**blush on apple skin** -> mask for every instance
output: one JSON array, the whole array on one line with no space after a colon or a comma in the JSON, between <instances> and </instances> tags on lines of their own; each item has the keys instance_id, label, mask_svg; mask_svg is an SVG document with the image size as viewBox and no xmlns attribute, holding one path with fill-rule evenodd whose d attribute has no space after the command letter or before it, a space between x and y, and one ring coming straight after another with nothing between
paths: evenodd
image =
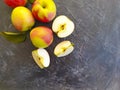
<instances>
[{"instance_id":1,"label":"blush on apple skin","mask_svg":"<svg viewBox=\"0 0 120 90\"><path fill-rule=\"evenodd\" d=\"M33 29L32 30L30 33L30 37L32 42L35 47L41 48L45 48L49 46L51 43L52 45L53 39L53 34L52 30L47 27L43 26L39 26ZM37 39L37 43L36 41Z\"/></svg>"},{"instance_id":2,"label":"blush on apple skin","mask_svg":"<svg viewBox=\"0 0 120 90\"><path fill-rule=\"evenodd\" d=\"M32 5L32 10L33 16L34 16L36 20L47 23L48 22L52 21L55 17L56 15L56 6L53 0L46 0L48 1L44 0L36 0ZM44 9L44 5L45 3L46 7Z\"/></svg>"},{"instance_id":3,"label":"blush on apple skin","mask_svg":"<svg viewBox=\"0 0 120 90\"><path fill-rule=\"evenodd\" d=\"M31 37L32 38L38 37L44 40L46 44L48 44L49 45L51 41L52 38L53 40L53 34L51 30L50 29L43 26L39 26L39 27L34 28L32 32Z\"/></svg>"},{"instance_id":4,"label":"blush on apple skin","mask_svg":"<svg viewBox=\"0 0 120 90\"><path fill-rule=\"evenodd\" d=\"M25 6L27 4L27 0L4 0L5 3L9 6L13 8L14 8L18 6Z\"/></svg>"},{"instance_id":5,"label":"blush on apple skin","mask_svg":"<svg viewBox=\"0 0 120 90\"><path fill-rule=\"evenodd\" d=\"M55 14L57 13L53 12L48 13L48 16L47 17L43 16L41 16L41 17L37 15L40 13L39 10L34 11L36 10L33 11L33 16L34 16L36 20L43 22L50 22L52 19L53 21L53 18L57 15Z\"/></svg>"},{"instance_id":6,"label":"blush on apple skin","mask_svg":"<svg viewBox=\"0 0 120 90\"><path fill-rule=\"evenodd\" d=\"M17 19L14 19L14 20L13 24L15 28L19 31L28 31L26 30L31 29L29 28L33 26L35 22L34 19L27 17L29 18L27 22L25 19L19 19L21 18ZM27 24L28 26L26 26ZM28 24L29 22L29 25Z\"/></svg>"},{"instance_id":7,"label":"blush on apple skin","mask_svg":"<svg viewBox=\"0 0 120 90\"><path fill-rule=\"evenodd\" d=\"M53 39L53 34L51 30L50 29L46 29L46 35L42 37L43 41L44 39L45 41L46 42L48 46L52 43ZM43 29L44 29L44 28L43 27Z\"/></svg>"},{"instance_id":8,"label":"blush on apple skin","mask_svg":"<svg viewBox=\"0 0 120 90\"><path fill-rule=\"evenodd\" d=\"M15 18L13 24L16 29L20 31L22 30L22 25L23 27L22 23L24 23L20 20L16 19Z\"/></svg>"},{"instance_id":9,"label":"blush on apple skin","mask_svg":"<svg viewBox=\"0 0 120 90\"><path fill-rule=\"evenodd\" d=\"M26 31L30 29L31 29L31 26L32 28L35 23L34 17L33 16L31 12L28 8L21 6L17 6L19 7L14 8L11 14L11 19L12 23L17 30L22 31Z\"/></svg>"}]
</instances>

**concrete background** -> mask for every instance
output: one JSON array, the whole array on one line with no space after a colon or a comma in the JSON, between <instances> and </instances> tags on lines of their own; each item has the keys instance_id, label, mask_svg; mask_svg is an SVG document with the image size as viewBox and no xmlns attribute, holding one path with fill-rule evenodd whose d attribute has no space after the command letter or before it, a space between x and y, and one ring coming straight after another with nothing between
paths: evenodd
<instances>
[{"instance_id":1,"label":"concrete background","mask_svg":"<svg viewBox=\"0 0 120 90\"><path fill-rule=\"evenodd\" d=\"M63 14L71 18L75 24L76 28L72 35L64 39L58 39L54 34L54 41L52 45L47 49L51 57L51 64L47 69L41 70L36 64L33 60L31 53L32 50L36 49L31 43L29 39L29 34L27 39L24 43L18 44L14 44L7 41L4 38L0 37L0 90L120 90L120 33L120 0L54 0L57 6L57 16ZM0 31L16 31L14 27L13 27L11 23L10 16L12 9L4 4L3 0L0 0ZM69 40L75 44L75 50L69 55L65 57L61 58L56 58L53 54L53 50L57 43L64 40ZM52 21L48 24L44 24L40 22L36 21L36 26L45 25L51 28ZM26 5L30 8L32 6Z\"/></svg>"}]
</instances>

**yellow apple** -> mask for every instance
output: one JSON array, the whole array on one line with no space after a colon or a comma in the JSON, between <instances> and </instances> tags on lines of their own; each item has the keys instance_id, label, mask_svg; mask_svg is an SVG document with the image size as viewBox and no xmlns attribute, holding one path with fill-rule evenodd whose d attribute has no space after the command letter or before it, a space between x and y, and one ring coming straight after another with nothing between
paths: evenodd
<instances>
[{"instance_id":1,"label":"yellow apple","mask_svg":"<svg viewBox=\"0 0 120 90\"><path fill-rule=\"evenodd\" d=\"M30 29L34 26L35 22L34 18L31 12L28 8L21 6L17 6L19 7L14 8L11 14L11 19L12 23L17 30L22 31L26 31Z\"/></svg>"}]
</instances>

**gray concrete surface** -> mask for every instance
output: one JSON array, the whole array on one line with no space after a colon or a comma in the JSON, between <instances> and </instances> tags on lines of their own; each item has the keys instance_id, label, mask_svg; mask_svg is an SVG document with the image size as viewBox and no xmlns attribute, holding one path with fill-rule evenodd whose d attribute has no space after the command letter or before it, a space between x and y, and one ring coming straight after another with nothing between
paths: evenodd
<instances>
[{"instance_id":1,"label":"gray concrete surface","mask_svg":"<svg viewBox=\"0 0 120 90\"><path fill-rule=\"evenodd\" d=\"M31 43L29 39L29 34L27 39L24 43L18 44L14 44L7 41L4 38L0 37L0 90L120 90L120 0L54 0L57 6L57 16L62 14L66 15L73 20L76 26L74 33L70 36L64 39L58 39L54 34L54 41L52 45L47 49L50 54L51 58L51 63L49 68L42 70L35 64L31 55L32 50L36 49ZM12 9L5 5L2 0L0 0L0 31L15 31L15 29L11 23L10 16ZM62 58L56 58L53 54L53 50L57 43L64 40L70 40L75 44L75 48L74 52L67 56ZM37 21L36 26L45 25L51 27L52 22L48 24L44 24Z\"/></svg>"}]
</instances>

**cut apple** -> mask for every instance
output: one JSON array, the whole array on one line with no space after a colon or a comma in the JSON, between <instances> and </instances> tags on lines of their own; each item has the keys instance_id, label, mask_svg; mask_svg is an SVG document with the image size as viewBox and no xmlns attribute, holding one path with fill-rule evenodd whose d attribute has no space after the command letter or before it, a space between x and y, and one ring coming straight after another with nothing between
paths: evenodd
<instances>
[{"instance_id":1,"label":"cut apple","mask_svg":"<svg viewBox=\"0 0 120 90\"><path fill-rule=\"evenodd\" d=\"M64 38L70 35L70 33L71 35L74 30L75 26L73 22L74 21L71 21L68 17L64 15L62 15L58 16L53 22L52 27L53 32L55 32L59 38Z\"/></svg>"},{"instance_id":2,"label":"cut apple","mask_svg":"<svg viewBox=\"0 0 120 90\"><path fill-rule=\"evenodd\" d=\"M48 67L50 63L50 57L48 53L45 49L41 48L38 49L33 51L32 50L32 55L34 60L41 69Z\"/></svg>"},{"instance_id":3,"label":"cut apple","mask_svg":"<svg viewBox=\"0 0 120 90\"><path fill-rule=\"evenodd\" d=\"M61 42L56 46L54 50L54 54L58 57L62 57L67 55L71 53L74 49L74 48L73 44L69 41L63 41Z\"/></svg>"}]
</instances>

